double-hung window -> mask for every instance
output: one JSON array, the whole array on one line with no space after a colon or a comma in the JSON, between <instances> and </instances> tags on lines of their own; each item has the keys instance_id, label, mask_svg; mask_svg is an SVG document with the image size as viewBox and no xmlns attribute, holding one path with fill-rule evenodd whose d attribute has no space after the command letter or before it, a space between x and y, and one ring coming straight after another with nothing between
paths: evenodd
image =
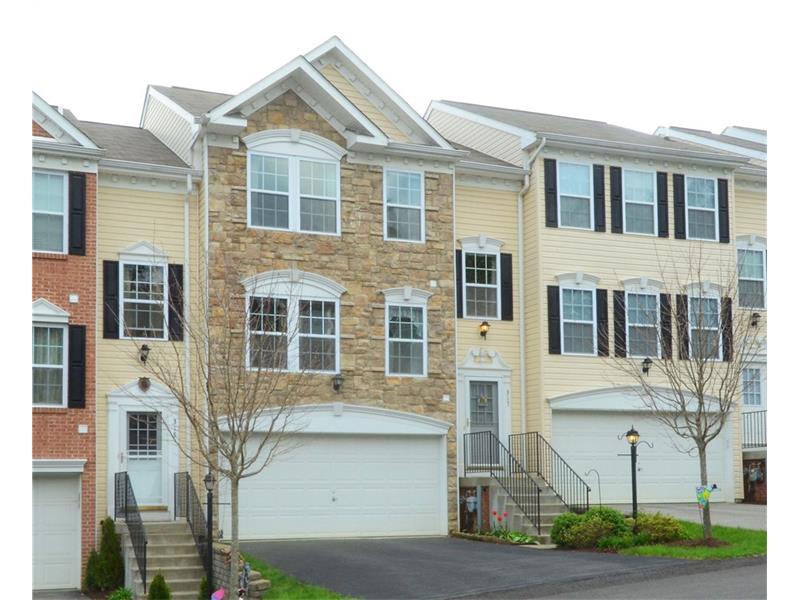
<instances>
[{"instance_id":1,"label":"double-hung window","mask_svg":"<svg viewBox=\"0 0 800 600\"><path fill-rule=\"evenodd\" d=\"M424 376L425 372L426 337L425 324L425 308L421 306L387 305L388 316L387 329L388 361L387 373L391 375L411 375Z\"/></svg>"},{"instance_id":2,"label":"double-hung window","mask_svg":"<svg viewBox=\"0 0 800 600\"><path fill-rule=\"evenodd\" d=\"M332 301L312 300L306 300L300 299L299 304L299 370L320 371L336 371L336 364L337 329L336 324L336 303Z\"/></svg>"},{"instance_id":3,"label":"double-hung window","mask_svg":"<svg viewBox=\"0 0 800 600\"><path fill-rule=\"evenodd\" d=\"M716 183L715 179L687 176L685 180L686 190L686 217L688 229L688 238L702 240L718 240L717 226L718 220L718 207Z\"/></svg>"},{"instance_id":4,"label":"double-hung window","mask_svg":"<svg viewBox=\"0 0 800 600\"><path fill-rule=\"evenodd\" d=\"M743 404L746 406L762 406L761 372L761 368L744 368L742 372L742 388Z\"/></svg>"},{"instance_id":5,"label":"double-hung window","mask_svg":"<svg viewBox=\"0 0 800 600\"><path fill-rule=\"evenodd\" d=\"M249 363L252 368L268 370L279 370L288 368L288 300L284 298L260 297L250 297L249 308L249 322L250 326L249 349Z\"/></svg>"},{"instance_id":6,"label":"double-hung window","mask_svg":"<svg viewBox=\"0 0 800 600\"><path fill-rule=\"evenodd\" d=\"M656 235L656 190L655 173L650 172L624 169L623 174L623 191L625 232Z\"/></svg>"},{"instance_id":7,"label":"double-hung window","mask_svg":"<svg viewBox=\"0 0 800 600\"><path fill-rule=\"evenodd\" d=\"M40 171L34 171L32 176L33 204L32 223L33 221L32 248L34 252L43 252L66 253L68 189L66 174Z\"/></svg>"},{"instance_id":8,"label":"double-hung window","mask_svg":"<svg viewBox=\"0 0 800 600\"><path fill-rule=\"evenodd\" d=\"M558 161L558 189L559 227L594 229L592 205L592 170L590 165L570 163Z\"/></svg>"},{"instance_id":9,"label":"double-hung window","mask_svg":"<svg viewBox=\"0 0 800 600\"><path fill-rule=\"evenodd\" d=\"M739 306L745 308L765 308L765 288L766 282L765 251L760 249L740 249L738 251L738 286Z\"/></svg>"},{"instance_id":10,"label":"double-hung window","mask_svg":"<svg viewBox=\"0 0 800 600\"><path fill-rule=\"evenodd\" d=\"M477 318L498 318L499 306L499 254L490 253L467 252L463 252L465 292L465 316Z\"/></svg>"},{"instance_id":11,"label":"double-hung window","mask_svg":"<svg viewBox=\"0 0 800 600\"><path fill-rule=\"evenodd\" d=\"M657 294L627 292L626 297L626 305L628 356L633 357L659 357L659 350L658 328L659 324L659 298Z\"/></svg>"},{"instance_id":12,"label":"double-hung window","mask_svg":"<svg viewBox=\"0 0 800 600\"><path fill-rule=\"evenodd\" d=\"M40 324L33 324L33 406L66 406L66 362L67 358L66 345L66 326L59 326Z\"/></svg>"},{"instance_id":13,"label":"double-hung window","mask_svg":"<svg viewBox=\"0 0 800 600\"><path fill-rule=\"evenodd\" d=\"M385 239L416 242L423 242L425 238L424 192L424 181L423 174L418 172L399 171L384 169L385 225Z\"/></svg>"},{"instance_id":14,"label":"double-hung window","mask_svg":"<svg viewBox=\"0 0 800 600\"><path fill-rule=\"evenodd\" d=\"M561 297L562 353L567 354L577 354L592 355L596 354L596 339L595 290L560 287Z\"/></svg>"},{"instance_id":15,"label":"double-hung window","mask_svg":"<svg viewBox=\"0 0 800 600\"><path fill-rule=\"evenodd\" d=\"M120 320L120 337L166 339L167 308L166 265L149 263L127 263L120 263L122 273L121 282L121 307L122 317Z\"/></svg>"},{"instance_id":16,"label":"double-hung window","mask_svg":"<svg viewBox=\"0 0 800 600\"><path fill-rule=\"evenodd\" d=\"M300 231L306 232L329 233L338 233L338 164L299 159L298 163L299 167L300 221Z\"/></svg>"},{"instance_id":17,"label":"double-hung window","mask_svg":"<svg viewBox=\"0 0 800 600\"><path fill-rule=\"evenodd\" d=\"M720 326L720 299L713 297L689 297L689 317L690 351L692 357L721 360L722 348Z\"/></svg>"},{"instance_id":18,"label":"double-hung window","mask_svg":"<svg viewBox=\"0 0 800 600\"><path fill-rule=\"evenodd\" d=\"M265 227L279 229L289 229L289 158L251 154L250 159L250 225L257 227Z\"/></svg>"}]
</instances>

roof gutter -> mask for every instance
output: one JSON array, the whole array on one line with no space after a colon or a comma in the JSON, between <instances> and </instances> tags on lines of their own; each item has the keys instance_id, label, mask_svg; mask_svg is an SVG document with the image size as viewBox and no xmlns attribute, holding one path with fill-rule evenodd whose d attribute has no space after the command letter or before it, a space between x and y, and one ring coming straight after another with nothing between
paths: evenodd
<instances>
[{"instance_id":1,"label":"roof gutter","mask_svg":"<svg viewBox=\"0 0 800 600\"><path fill-rule=\"evenodd\" d=\"M39 139L32 140L32 147L33 151L49 154L53 154L74 156L84 158L93 158L98 159L105 154L105 150L98 148L89 148L67 144L46 141Z\"/></svg>"},{"instance_id":2,"label":"roof gutter","mask_svg":"<svg viewBox=\"0 0 800 600\"><path fill-rule=\"evenodd\" d=\"M110 169L136 173L156 174L166 176L180 177L182 178L188 175L194 177L200 177L203 171L187 167L183 167L145 163L115 159L100 159L99 163L100 167L104 167Z\"/></svg>"}]
</instances>

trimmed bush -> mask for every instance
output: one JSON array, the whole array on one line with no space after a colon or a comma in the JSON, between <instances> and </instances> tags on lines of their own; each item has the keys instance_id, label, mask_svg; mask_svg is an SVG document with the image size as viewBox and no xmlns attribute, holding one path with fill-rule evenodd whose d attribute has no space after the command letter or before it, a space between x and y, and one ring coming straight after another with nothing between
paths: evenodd
<instances>
[{"instance_id":1,"label":"trimmed bush","mask_svg":"<svg viewBox=\"0 0 800 600\"><path fill-rule=\"evenodd\" d=\"M116 533L114 520L110 517L101 520L101 537L96 581L100 589L105 591L114 590L123 586L124 582L124 567L119 535Z\"/></svg>"},{"instance_id":2,"label":"trimmed bush","mask_svg":"<svg viewBox=\"0 0 800 600\"><path fill-rule=\"evenodd\" d=\"M134 600L134 596L132 591L130 589L122 587L113 592L108 598L108 600Z\"/></svg>"},{"instance_id":3,"label":"trimmed bush","mask_svg":"<svg viewBox=\"0 0 800 600\"><path fill-rule=\"evenodd\" d=\"M208 600L211 596L211 591L208 585L207 577L204 575L201 580L198 598L198 600Z\"/></svg>"},{"instance_id":4,"label":"trimmed bush","mask_svg":"<svg viewBox=\"0 0 800 600\"><path fill-rule=\"evenodd\" d=\"M571 512L566 512L557 516L551 529L550 536L553 542L560 546L570 547L572 540L572 529L582 521L582 516Z\"/></svg>"},{"instance_id":5,"label":"trimmed bush","mask_svg":"<svg viewBox=\"0 0 800 600\"><path fill-rule=\"evenodd\" d=\"M148 600L171 600L171 592L162 574L160 572L156 574L151 583L148 590Z\"/></svg>"},{"instance_id":6,"label":"trimmed bush","mask_svg":"<svg viewBox=\"0 0 800 600\"><path fill-rule=\"evenodd\" d=\"M597 506L591 508L585 512L583 518L587 520L596 518L610 525L612 534L616 536L622 536L631 531L631 527L626 522L624 515L617 510L606 507Z\"/></svg>"},{"instance_id":7,"label":"trimmed bush","mask_svg":"<svg viewBox=\"0 0 800 600\"><path fill-rule=\"evenodd\" d=\"M580 515L573 513L563 513L555 519L550 535L553 542L562 547L577 548L597 548L614 550L632 545L633 541L633 534L631 526L627 523L622 513L613 509L605 507L595 507Z\"/></svg>"},{"instance_id":8,"label":"trimmed bush","mask_svg":"<svg viewBox=\"0 0 800 600\"><path fill-rule=\"evenodd\" d=\"M653 514L645 513L639 513L636 523L636 532L647 537L649 543L658 544L673 541L682 538L684 534L683 528L678 520L671 516L658 513Z\"/></svg>"},{"instance_id":9,"label":"trimmed bush","mask_svg":"<svg viewBox=\"0 0 800 600\"><path fill-rule=\"evenodd\" d=\"M99 572L99 556L96 550L92 549L87 560L83 583L83 590L88 592L100 590L100 585L98 580Z\"/></svg>"},{"instance_id":10,"label":"trimmed bush","mask_svg":"<svg viewBox=\"0 0 800 600\"><path fill-rule=\"evenodd\" d=\"M588 518L584 517L580 523L579 523L570 530L571 543L571 547L578 548L596 548L600 540L614 533L614 526L597 515Z\"/></svg>"}]
</instances>

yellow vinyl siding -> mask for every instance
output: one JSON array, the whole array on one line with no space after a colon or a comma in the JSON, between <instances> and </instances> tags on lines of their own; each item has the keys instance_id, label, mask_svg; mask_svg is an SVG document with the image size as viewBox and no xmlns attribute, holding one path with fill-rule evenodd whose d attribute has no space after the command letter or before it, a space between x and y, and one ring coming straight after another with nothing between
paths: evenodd
<instances>
[{"instance_id":1,"label":"yellow vinyl siding","mask_svg":"<svg viewBox=\"0 0 800 600\"><path fill-rule=\"evenodd\" d=\"M409 142L410 138L402 131L391 120L366 98L362 95L344 75L332 65L328 64L320 70L325 77L366 116L386 134L392 140L404 142Z\"/></svg>"},{"instance_id":2,"label":"yellow vinyl siding","mask_svg":"<svg viewBox=\"0 0 800 600\"><path fill-rule=\"evenodd\" d=\"M483 318L463 318L457 320L457 347L456 364L461 366L471 349L477 348L496 351L511 368L511 433L520 433L520 366L519 343L519 278L517 245L518 241L516 213L517 209L517 193L457 185L455 190L456 200L456 247L460 248L459 240L465 237L483 235L505 242L499 251L512 254L512 271L514 295L514 321L490 320L490 330L485 341L479 334L478 328Z\"/></svg>"},{"instance_id":3,"label":"yellow vinyl siding","mask_svg":"<svg viewBox=\"0 0 800 600\"><path fill-rule=\"evenodd\" d=\"M737 205L737 209L735 217L735 235L755 235L767 237L767 196L766 192L753 190L749 188L736 186L735 190Z\"/></svg>"},{"instance_id":4,"label":"yellow vinyl siding","mask_svg":"<svg viewBox=\"0 0 800 600\"><path fill-rule=\"evenodd\" d=\"M108 458L107 454L109 433L107 398L109 393L148 374L138 365L138 349L143 340L103 339L103 273L102 262L106 260L119 261L119 252L140 241L150 242L167 254L169 263L185 265L184 246L184 194L118 188L100 185L98 190L97 241L98 245L97 294L98 337L96 346L97 454L97 517L102 519L107 513ZM151 349L151 357L160 352L176 353L173 342L146 340ZM198 232L197 197L194 193L190 197L190 232ZM198 247L195 240L190 239L190 271L194 271L198 261ZM185 440L186 424L181 415L179 430L181 444ZM199 287L193 280L190 284L190 292L194 297ZM183 344L179 343L177 348L183 369ZM181 467L185 468L186 460L180 456Z\"/></svg>"}]
</instances>

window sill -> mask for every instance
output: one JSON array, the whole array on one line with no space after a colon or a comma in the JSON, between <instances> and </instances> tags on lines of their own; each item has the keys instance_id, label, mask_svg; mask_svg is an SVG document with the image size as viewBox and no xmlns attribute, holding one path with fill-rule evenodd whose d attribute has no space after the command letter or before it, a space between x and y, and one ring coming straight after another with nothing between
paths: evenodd
<instances>
[{"instance_id":1,"label":"window sill","mask_svg":"<svg viewBox=\"0 0 800 600\"><path fill-rule=\"evenodd\" d=\"M70 255L66 253L55 252L33 251L32 256L33 259L59 260L63 261L67 260Z\"/></svg>"},{"instance_id":2,"label":"window sill","mask_svg":"<svg viewBox=\"0 0 800 600\"><path fill-rule=\"evenodd\" d=\"M58 406L54 405L50 406L46 405L32 405L32 407L34 414L41 412L42 414L47 413L52 413L56 411L60 411L65 413L70 409L66 406L60 405Z\"/></svg>"}]
</instances>

